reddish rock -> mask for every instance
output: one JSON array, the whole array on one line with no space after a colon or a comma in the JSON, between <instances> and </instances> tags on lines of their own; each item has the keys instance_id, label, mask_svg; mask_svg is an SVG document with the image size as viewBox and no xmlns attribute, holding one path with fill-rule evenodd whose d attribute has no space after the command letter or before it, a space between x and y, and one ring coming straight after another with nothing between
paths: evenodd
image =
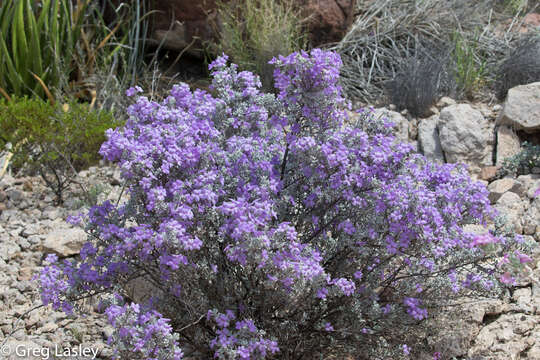
<instances>
[{"instance_id":1,"label":"reddish rock","mask_svg":"<svg viewBox=\"0 0 540 360\"><path fill-rule=\"evenodd\" d=\"M157 10L154 19L152 35L153 42L158 44L163 40L165 47L177 50L190 46L189 52L196 55L204 42L215 39L217 35L217 0L169 0L169 1L156 1L153 10ZM346 32L353 20L354 7L357 0L286 0L292 1L303 16L308 18L308 25L313 45L319 45L325 43L339 41Z\"/></svg>"},{"instance_id":2,"label":"reddish rock","mask_svg":"<svg viewBox=\"0 0 540 360\"><path fill-rule=\"evenodd\" d=\"M478 177L482 180L488 180L488 181L494 178L496 175L498 168L497 166L488 166L481 169L480 177Z\"/></svg>"},{"instance_id":3,"label":"reddish rock","mask_svg":"<svg viewBox=\"0 0 540 360\"><path fill-rule=\"evenodd\" d=\"M523 24L521 30L520 28L520 32L525 33L531 31L538 30L540 27L540 13L528 13L523 19Z\"/></svg>"},{"instance_id":4,"label":"reddish rock","mask_svg":"<svg viewBox=\"0 0 540 360\"><path fill-rule=\"evenodd\" d=\"M308 18L308 20L311 36L314 45L331 42L339 41L345 34L353 19L355 0L295 0L298 6L301 10L302 15Z\"/></svg>"}]
</instances>

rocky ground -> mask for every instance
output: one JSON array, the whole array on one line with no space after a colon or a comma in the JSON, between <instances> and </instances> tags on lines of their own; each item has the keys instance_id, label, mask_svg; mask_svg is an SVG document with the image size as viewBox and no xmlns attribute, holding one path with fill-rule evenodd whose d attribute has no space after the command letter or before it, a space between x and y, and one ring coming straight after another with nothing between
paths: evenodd
<instances>
[{"instance_id":1,"label":"rocky ground","mask_svg":"<svg viewBox=\"0 0 540 360\"><path fill-rule=\"evenodd\" d=\"M48 307L38 307L41 303L36 282L32 279L39 271L46 253L56 253L62 257L76 256L85 238L84 232L67 224L65 220L67 216L79 212L83 204L78 186L68 189L63 206L55 206L53 195L38 178L14 178L6 174L0 181L0 329L0 359L51 359L56 358L91 359L97 351L97 359L109 359L112 353L105 342L111 330L102 314L97 312L97 305L89 301L83 304L90 316L74 319ZM529 98L540 92L540 82L524 89L515 100L521 107L506 103L502 105L468 104L457 104L451 99L443 99L432 110L432 116L426 119L412 119L405 114L385 109L377 109L398 124L400 139L417 144L421 152L435 161L464 162L470 165L472 175L485 182L490 190L490 200L516 230L530 240L540 241L540 197L534 197L534 193L540 186L540 174L532 174L494 180L495 172L502 159L519 151L520 140L515 129L534 135L540 128L540 116L533 117L540 104ZM465 304L451 317L439 316L445 333L442 339L431 339L443 353L443 358L485 360L540 359L540 250L533 253L534 262L530 264L531 276L516 287L509 290L506 299L483 301L464 299ZM115 199L121 192L119 172L112 167L94 167L79 174L80 180L103 200L107 198ZM74 351L86 351L87 356L75 356Z\"/></svg>"},{"instance_id":2,"label":"rocky ground","mask_svg":"<svg viewBox=\"0 0 540 360\"><path fill-rule=\"evenodd\" d=\"M48 307L39 307L41 302L36 283L33 278L40 270L44 256L48 253L56 253L64 257L76 255L86 238L83 230L72 227L64 221L67 216L76 213L82 204L77 187L68 191L64 206L55 206L53 195L38 178L13 178L5 175L0 181L0 336L1 340L0 359L92 359L97 351L97 359L110 359L111 352L105 342L111 330L104 316L96 312L98 305L87 302L81 305L88 309L90 315L84 318L70 318L60 311L55 311ZM107 168L93 168L82 173L82 179L91 184L104 184L102 196L109 195L112 199L120 192L118 174ZM89 356L80 356L81 350Z\"/></svg>"},{"instance_id":3,"label":"rocky ground","mask_svg":"<svg viewBox=\"0 0 540 360\"><path fill-rule=\"evenodd\" d=\"M110 359L111 351L106 344L106 338L111 330L102 314L98 314L96 305L89 302L84 304L90 315L84 318L69 318L62 312L43 307L27 312L41 304L36 284L32 279L41 267L45 253L56 253L64 257L75 255L85 239L84 232L67 224L64 220L68 215L77 213L82 203L76 188L69 191L63 206L55 206L53 195L38 178L13 178L6 175L0 182L0 338L4 338L1 359L46 359L44 351L49 347L51 356L66 349L98 351L97 359ZM531 269L532 276L510 291L506 300L479 301L464 299L465 305L460 308L458 318L445 318L445 332L443 338L435 341L446 356L455 356L461 359L481 360L540 359L540 253L536 251ZM538 241L540 233L540 198L532 198L533 193L540 185L540 175L525 175L515 179L501 179L489 184L492 200L497 207L518 219L521 227ZM91 185L104 184L100 197L115 198L120 192L118 171L105 167L91 169L82 173L82 179ZM71 359L91 359L94 355L89 352L87 357L74 355ZM8 357L5 349L18 350L23 356L11 353ZM37 356L29 355L31 350L38 351ZM536 219L536 226L533 232L532 228Z\"/></svg>"}]
</instances>

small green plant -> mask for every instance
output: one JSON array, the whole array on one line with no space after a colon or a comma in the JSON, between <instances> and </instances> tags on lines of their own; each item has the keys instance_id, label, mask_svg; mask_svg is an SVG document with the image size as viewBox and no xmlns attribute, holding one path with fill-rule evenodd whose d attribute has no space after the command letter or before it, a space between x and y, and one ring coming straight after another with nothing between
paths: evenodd
<instances>
[{"instance_id":1,"label":"small green plant","mask_svg":"<svg viewBox=\"0 0 540 360\"><path fill-rule=\"evenodd\" d=\"M267 91L273 89L273 66L267 63L274 57L281 54L287 54L305 47L307 38L304 34L299 15L289 3L272 0L252 0L240 1L235 0L219 5L219 16L221 20L221 37L220 42L217 46L220 52L224 52L244 70L250 70L260 75L263 86Z\"/></svg>"},{"instance_id":2,"label":"small green plant","mask_svg":"<svg viewBox=\"0 0 540 360\"><path fill-rule=\"evenodd\" d=\"M540 146L525 142L523 142L521 151L517 154L504 160L502 165L497 173L497 177L501 178L508 175L515 176L530 174L534 168L540 167Z\"/></svg>"},{"instance_id":3,"label":"small green plant","mask_svg":"<svg viewBox=\"0 0 540 360\"><path fill-rule=\"evenodd\" d=\"M3 90L3 94L12 94L16 96L35 94L41 97L46 95L50 98L49 88L58 86L64 77L69 77L73 69L71 61L75 49L75 45L79 38L83 19L81 15L86 5L80 1L77 7L73 6L71 1L55 0L8 0L0 2L0 67L0 86Z\"/></svg>"},{"instance_id":4,"label":"small green plant","mask_svg":"<svg viewBox=\"0 0 540 360\"><path fill-rule=\"evenodd\" d=\"M90 208L96 205L105 198L111 193L111 189L109 186L99 183L88 186L88 188L82 186L82 193L79 199L75 204L75 208L80 208L85 207Z\"/></svg>"},{"instance_id":5,"label":"small green plant","mask_svg":"<svg viewBox=\"0 0 540 360\"><path fill-rule=\"evenodd\" d=\"M520 13L526 10L528 6L528 0L505 0L503 1L504 5L504 9L510 13L510 14L515 15Z\"/></svg>"},{"instance_id":6,"label":"small green plant","mask_svg":"<svg viewBox=\"0 0 540 360\"><path fill-rule=\"evenodd\" d=\"M113 117L110 113L103 111L99 112L91 110L88 105L72 102L67 104L54 106L39 99L15 98L11 101L0 101L0 145L1 149L8 143L13 144L13 168L39 174L50 188L54 191L58 202L62 202L62 194L69 184L73 183L77 172L89 166L97 163L101 157L98 153L101 144L105 139L105 130L119 126L121 122Z\"/></svg>"},{"instance_id":7,"label":"small green plant","mask_svg":"<svg viewBox=\"0 0 540 360\"><path fill-rule=\"evenodd\" d=\"M453 34L454 49L455 77L459 92L469 98L472 98L477 91L484 85L486 72L486 60L481 58L478 48L479 38L479 34L474 34L472 39L468 39L461 33L457 31Z\"/></svg>"}]
</instances>

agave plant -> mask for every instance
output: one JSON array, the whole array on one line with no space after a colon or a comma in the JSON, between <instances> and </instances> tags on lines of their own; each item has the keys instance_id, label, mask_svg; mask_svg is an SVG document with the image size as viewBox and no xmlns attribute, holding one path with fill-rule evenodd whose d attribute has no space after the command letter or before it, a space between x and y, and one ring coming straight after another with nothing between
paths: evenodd
<instances>
[{"instance_id":1,"label":"agave plant","mask_svg":"<svg viewBox=\"0 0 540 360\"><path fill-rule=\"evenodd\" d=\"M72 70L72 58L76 44L80 35L83 18L82 11L87 3L79 1L75 8L70 0L5 0L0 3L0 56L0 93L19 96L34 94L51 98L48 88L58 87L63 77L68 78Z\"/></svg>"}]
</instances>

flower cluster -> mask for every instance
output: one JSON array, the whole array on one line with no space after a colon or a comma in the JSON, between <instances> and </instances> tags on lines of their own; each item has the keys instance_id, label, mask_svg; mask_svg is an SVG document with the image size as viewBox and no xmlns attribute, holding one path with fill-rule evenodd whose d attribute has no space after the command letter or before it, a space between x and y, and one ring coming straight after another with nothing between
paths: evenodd
<instances>
[{"instance_id":1,"label":"flower cluster","mask_svg":"<svg viewBox=\"0 0 540 360\"><path fill-rule=\"evenodd\" d=\"M492 230L481 237L465 230L468 224L490 225L494 217L485 186L471 180L463 166L433 164L394 137L391 123L377 120L365 109L356 123L350 120L338 84L340 58L335 54L316 49L274 59L277 95L261 93L259 77L249 72L240 72L222 56L209 66L213 76L212 91L190 90L187 84L175 85L161 104L139 95L128 109L129 119L124 128L109 130L100 154L119 165L130 196L118 204L106 202L91 209L85 223L90 236L78 262L49 266L42 275L43 301L60 305L82 294L110 292L139 303L150 310L143 312L135 304L109 308L108 315L118 331L113 344L140 357L167 359L158 348L158 338L180 337L183 351L193 357L231 359L261 359L275 356L312 358L331 350L377 357L377 350L393 346L399 354L414 353L410 327L425 319L437 301L465 291L496 290L503 270L493 258L508 253L515 257L515 241ZM131 280L143 281L148 296L136 297L128 291ZM176 342L167 340L163 349L176 349ZM133 87L127 94L133 96L142 90Z\"/></svg>"},{"instance_id":2,"label":"flower cluster","mask_svg":"<svg viewBox=\"0 0 540 360\"><path fill-rule=\"evenodd\" d=\"M209 309L207 316L207 321L214 321L217 327L216 336L210 343L210 348L215 349L214 358L254 360L259 359L264 359L271 354L276 354L279 350L276 341L263 338L264 332L257 329L252 319L237 320L234 312L228 309L224 314Z\"/></svg>"},{"instance_id":3,"label":"flower cluster","mask_svg":"<svg viewBox=\"0 0 540 360\"><path fill-rule=\"evenodd\" d=\"M71 313L72 309L71 304L61 297L68 291L69 287L68 283L64 277L64 273L57 264L58 260L57 256L53 254L49 254L45 259L46 266L40 271L39 278L41 289L41 297L43 304L48 305L50 303L55 310L61 309L67 313Z\"/></svg>"},{"instance_id":4,"label":"flower cluster","mask_svg":"<svg viewBox=\"0 0 540 360\"><path fill-rule=\"evenodd\" d=\"M137 358L152 359L164 359L179 360L183 358L183 353L178 346L178 334L174 334L168 320L164 318L157 311L143 311L138 304L131 304L122 306L116 305L112 305L107 308L105 312L115 331L108 339L108 343L114 346L115 352L114 359L125 359L126 354L139 356Z\"/></svg>"}]
</instances>

